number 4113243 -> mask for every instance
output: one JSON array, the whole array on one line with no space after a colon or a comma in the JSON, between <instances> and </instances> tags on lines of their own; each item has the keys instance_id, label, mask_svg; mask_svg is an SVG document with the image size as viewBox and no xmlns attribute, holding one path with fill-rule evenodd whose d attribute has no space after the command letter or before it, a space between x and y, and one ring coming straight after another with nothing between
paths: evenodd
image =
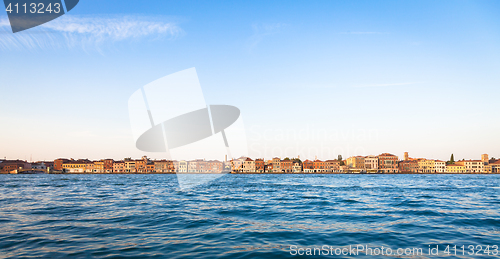
<instances>
[{"instance_id":1,"label":"number 4113243","mask_svg":"<svg viewBox=\"0 0 500 259\"><path fill-rule=\"evenodd\" d=\"M14 5L13 6L11 2L7 7L6 10L9 14L13 12L16 13L30 13L34 14L36 13L40 14L47 13L56 13L56 14L61 12L61 4L59 3L53 3L55 4L50 3L46 6L42 3L29 3L31 4L23 3L25 4L21 5L20 6L18 2Z\"/></svg>"}]
</instances>

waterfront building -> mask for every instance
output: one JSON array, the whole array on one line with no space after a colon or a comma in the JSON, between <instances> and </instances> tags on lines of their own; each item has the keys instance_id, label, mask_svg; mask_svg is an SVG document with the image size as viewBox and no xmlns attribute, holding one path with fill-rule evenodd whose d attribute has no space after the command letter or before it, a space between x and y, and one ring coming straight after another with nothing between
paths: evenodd
<instances>
[{"instance_id":1,"label":"waterfront building","mask_svg":"<svg viewBox=\"0 0 500 259\"><path fill-rule=\"evenodd\" d=\"M60 158L55 160L54 161L54 169L59 171L63 169L62 165L64 164L62 163L66 163L72 160L68 159Z\"/></svg>"},{"instance_id":2,"label":"waterfront building","mask_svg":"<svg viewBox=\"0 0 500 259\"><path fill-rule=\"evenodd\" d=\"M54 169L54 162L52 161L42 161L42 163L44 163L47 168Z\"/></svg>"},{"instance_id":3,"label":"waterfront building","mask_svg":"<svg viewBox=\"0 0 500 259\"><path fill-rule=\"evenodd\" d=\"M90 162L86 163L85 169L85 173L94 173L94 162Z\"/></svg>"},{"instance_id":4,"label":"waterfront building","mask_svg":"<svg viewBox=\"0 0 500 259\"><path fill-rule=\"evenodd\" d=\"M18 172L15 170L26 169L31 169L31 164L26 161L18 160L1 160L0 163L0 173L5 174L13 173Z\"/></svg>"},{"instance_id":5,"label":"waterfront building","mask_svg":"<svg viewBox=\"0 0 500 259\"><path fill-rule=\"evenodd\" d=\"M129 159L125 158L127 159L124 159L125 167L125 172L128 173L136 173L137 171L136 160Z\"/></svg>"},{"instance_id":6,"label":"waterfront building","mask_svg":"<svg viewBox=\"0 0 500 259\"><path fill-rule=\"evenodd\" d=\"M302 166L300 162L301 161L295 160L297 161L294 161L292 170L294 174L295 173L301 173L302 171Z\"/></svg>"},{"instance_id":7,"label":"waterfront building","mask_svg":"<svg viewBox=\"0 0 500 259\"><path fill-rule=\"evenodd\" d=\"M113 166L114 160L112 159L104 159L100 161L103 161L103 172L106 173L112 173L113 171Z\"/></svg>"},{"instance_id":8,"label":"waterfront building","mask_svg":"<svg viewBox=\"0 0 500 259\"><path fill-rule=\"evenodd\" d=\"M83 159L79 160L66 162L62 164L62 169L64 172L71 173L85 173L86 171L87 164L92 162L86 159Z\"/></svg>"},{"instance_id":9,"label":"waterfront building","mask_svg":"<svg viewBox=\"0 0 500 259\"><path fill-rule=\"evenodd\" d=\"M438 173L445 173L446 171L446 162L444 161L438 160L434 160L435 166L434 164L435 168L435 172Z\"/></svg>"},{"instance_id":10,"label":"waterfront building","mask_svg":"<svg viewBox=\"0 0 500 259\"><path fill-rule=\"evenodd\" d=\"M188 173L197 173L198 171L198 162L200 162L200 160L190 160L192 161L188 161Z\"/></svg>"},{"instance_id":11,"label":"waterfront building","mask_svg":"<svg viewBox=\"0 0 500 259\"><path fill-rule=\"evenodd\" d=\"M142 159L136 160L135 167L136 165L136 172L139 173L143 173L147 172L147 165L149 161L147 157L145 156L143 156Z\"/></svg>"},{"instance_id":12,"label":"waterfront building","mask_svg":"<svg viewBox=\"0 0 500 259\"><path fill-rule=\"evenodd\" d=\"M187 173L188 171L188 162L184 160L182 160L178 162L177 172L180 173Z\"/></svg>"},{"instance_id":13,"label":"waterfront building","mask_svg":"<svg viewBox=\"0 0 500 259\"><path fill-rule=\"evenodd\" d=\"M38 162L34 163L31 163L31 169L44 170L48 169L47 168L47 167L44 162Z\"/></svg>"},{"instance_id":14,"label":"waterfront building","mask_svg":"<svg viewBox=\"0 0 500 259\"><path fill-rule=\"evenodd\" d=\"M293 161L288 158L283 159L285 160L281 160L281 169L283 173L290 173L292 172L293 162Z\"/></svg>"},{"instance_id":15,"label":"waterfront building","mask_svg":"<svg viewBox=\"0 0 500 259\"><path fill-rule=\"evenodd\" d=\"M281 159L276 157L272 159L273 168L273 172L277 173L281 173L282 172L281 163Z\"/></svg>"},{"instance_id":16,"label":"waterfront building","mask_svg":"<svg viewBox=\"0 0 500 259\"><path fill-rule=\"evenodd\" d=\"M173 172L190 173L222 173L227 166L227 173L230 169L234 172L281 173L301 173L349 172L354 173L365 171L370 172L395 173L401 172L406 173L500 173L500 160L490 159L488 154L481 154L481 160L461 160L447 166L445 161L432 159L416 158L410 158L406 151L403 160L398 162L398 157L392 154L384 153L377 156L353 156L345 159L345 166L340 166L341 160L330 160L322 161L317 159L301 161L297 158L292 159L286 158L282 160L277 157L266 161L262 158L254 160L248 157L241 157L226 163L215 160L208 161L201 159L189 161L150 160L145 156L137 160L126 158L122 161L115 161L111 159L104 159L97 161L90 161L86 159L73 160L60 158L53 161L40 161L32 163L19 160L0 160L0 173L16 173L20 168L22 173L28 169L44 170L60 167L64 172L73 173L165 173Z\"/></svg>"},{"instance_id":17,"label":"waterfront building","mask_svg":"<svg viewBox=\"0 0 500 259\"><path fill-rule=\"evenodd\" d=\"M398 157L392 154L388 153L383 153L378 156L379 163L378 167L380 172L385 173L396 173L399 171L398 164Z\"/></svg>"},{"instance_id":18,"label":"waterfront building","mask_svg":"<svg viewBox=\"0 0 500 259\"><path fill-rule=\"evenodd\" d=\"M338 160L326 160L325 163L326 170L329 172L338 172L340 169L340 161Z\"/></svg>"},{"instance_id":19,"label":"waterfront building","mask_svg":"<svg viewBox=\"0 0 500 259\"><path fill-rule=\"evenodd\" d=\"M419 168L419 172L422 173L435 173L436 169L434 160L422 159L418 161Z\"/></svg>"},{"instance_id":20,"label":"waterfront building","mask_svg":"<svg viewBox=\"0 0 500 259\"><path fill-rule=\"evenodd\" d=\"M145 172L148 173L154 173L155 171L155 163L152 161L148 161L147 163L146 161L146 166L145 170L146 168Z\"/></svg>"},{"instance_id":21,"label":"waterfront building","mask_svg":"<svg viewBox=\"0 0 500 259\"><path fill-rule=\"evenodd\" d=\"M366 156L364 159L364 165L366 170L369 171L367 170L373 171L377 171L378 169L378 163L379 165L378 157L376 156Z\"/></svg>"},{"instance_id":22,"label":"waterfront building","mask_svg":"<svg viewBox=\"0 0 500 259\"><path fill-rule=\"evenodd\" d=\"M146 165L146 173L155 173L155 169L154 162L150 161L148 161Z\"/></svg>"},{"instance_id":23,"label":"waterfront building","mask_svg":"<svg viewBox=\"0 0 500 259\"><path fill-rule=\"evenodd\" d=\"M125 162L123 161L117 161L113 163L113 172L116 173L124 173L125 171Z\"/></svg>"},{"instance_id":24,"label":"waterfront building","mask_svg":"<svg viewBox=\"0 0 500 259\"><path fill-rule=\"evenodd\" d=\"M484 166L483 168L483 172L486 173L492 173L492 165L491 167L490 162L488 154L482 154L481 157L481 161L482 161Z\"/></svg>"},{"instance_id":25,"label":"waterfront building","mask_svg":"<svg viewBox=\"0 0 500 259\"><path fill-rule=\"evenodd\" d=\"M484 172L484 163L480 160L463 160L459 162L462 162L465 167L467 171L467 173L480 173Z\"/></svg>"},{"instance_id":26,"label":"waterfront building","mask_svg":"<svg viewBox=\"0 0 500 259\"><path fill-rule=\"evenodd\" d=\"M204 159L196 159L194 160L188 161L188 173L204 173L206 168L206 163Z\"/></svg>"},{"instance_id":27,"label":"waterfront building","mask_svg":"<svg viewBox=\"0 0 500 259\"><path fill-rule=\"evenodd\" d=\"M221 173L223 169L223 162L216 160L208 160L210 161L206 161L206 172L211 173Z\"/></svg>"},{"instance_id":28,"label":"waterfront building","mask_svg":"<svg viewBox=\"0 0 500 259\"><path fill-rule=\"evenodd\" d=\"M326 171L325 162L320 160L316 159L313 163L314 172L324 172Z\"/></svg>"},{"instance_id":29,"label":"waterfront building","mask_svg":"<svg viewBox=\"0 0 500 259\"><path fill-rule=\"evenodd\" d=\"M222 162L222 172L224 173L228 173L228 172L230 173L232 169L231 168L231 163L227 161L223 161L225 162Z\"/></svg>"},{"instance_id":30,"label":"waterfront building","mask_svg":"<svg viewBox=\"0 0 500 259\"><path fill-rule=\"evenodd\" d=\"M54 169L54 163L51 161L36 161L38 162L31 163L31 169L43 170Z\"/></svg>"},{"instance_id":31,"label":"waterfront building","mask_svg":"<svg viewBox=\"0 0 500 259\"><path fill-rule=\"evenodd\" d=\"M241 172L243 169L243 164L247 157L246 157L243 156L236 159L232 159L231 162L231 168L233 172Z\"/></svg>"},{"instance_id":32,"label":"waterfront building","mask_svg":"<svg viewBox=\"0 0 500 259\"><path fill-rule=\"evenodd\" d=\"M255 161L250 158L246 158L244 162L243 163L243 172L252 173L250 172L255 172Z\"/></svg>"},{"instance_id":33,"label":"waterfront building","mask_svg":"<svg viewBox=\"0 0 500 259\"><path fill-rule=\"evenodd\" d=\"M303 172L308 173L313 173L314 171L314 164L310 159L309 161L308 159L303 162Z\"/></svg>"},{"instance_id":34,"label":"waterfront building","mask_svg":"<svg viewBox=\"0 0 500 259\"><path fill-rule=\"evenodd\" d=\"M490 168L490 173L500 173L500 160L494 160L496 161L490 160L488 165L491 169Z\"/></svg>"},{"instance_id":35,"label":"waterfront building","mask_svg":"<svg viewBox=\"0 0 500 259\"><path fill-rule=\"evenodd\" d=\"M354 169L361 169L361 170L365 169L365 158L362 156L352 156L354 157L350 157L346 160L347 162L346 164L349 168Z\"/></svg>"},{"instance_id":36,"label":"waterfront building","mask_svg":"<svg viewBox=\"0 0 500 259\"><path fill-rule=\"evenodd\" d=\"M260 173L264 173L265 171L265 164L263 159L256 159L255 162L255 172Z\"/></svg>"},{"instance_id":37,"label":"waterfront building","mask_svg":"<svg viewBox=\"0 0 500 259\"><path fill-rule=\"evenodd\" d=\"M485 164L483 170L484 173L492 173L492 165L490 164Z\"/></svg>"},{"instance_id":38,"label":"waterfront building","mask_svg":"<svg viewBox=\"0 0 500 259\"><path fill-rule=\"evenodd\" d=\"M208 168L207 162L203 159L197 159L196 162L197 162L196 167L196 171L199 173L206 173Z\"/></svg>"},{"instance_id":39,"label":"waterfront building","mask_svg":"<svg viewBox=\"0 0 500 259\"><path fill-rule=\"evenodd\" d=\"M173 161L169 160L164 160L158 160L154 161L154 167L155 172L160 173L171 173L175 171L174 165Z\"/></svg>"},{"instance_id":40,"label":"waterfront building","mask_svg":"<svg viewBox=\"0 0 500 259\"><path fill-rule=\"evenodd\" d=\"M96 173L104 173L104 163L101 159L101 161L97 161L93 162L93 166L94 168L93 172Z\"/></svg>"},{"instance_id":41,"label":"waterfront building","mask_svg":"<svg viewBox=\"0 0 500 259\"><path fill-rule=\"evenodd\" d=\"M268 160L265 164L264 166L265 168L264 170L266 171L264 172L271 173L273 172L273 167L272 160Z\"/></svg>"},{"instance_id":42,"label":"waterfront building","mask_svg":"<svg viewBox=\"0 0 500 259\"><path fill-rule=\"evenodd\" d=\"M405 160L399 162L399 168L400 172L407 173L415 173L419 172L419 165L417 160Z\"/></svg>"},{"instance_id":43,"label":"waterfront building","mask_svg":"<svg viewBox=\"0 0 500 259\"><path fill-rule=\"evenodd\" d=\"M175 160L172 161L173 167L173 172L178 172L179 168L179 161Z\"/></svg>"},{"instance_id":44,"label":"waterfront building","mask_svg":"<svg viewBox=\"0 0 500 259\"><path fill-rule=\"evenodd\" d=\"M446 172L449 173L467 173L466 167L462 164L464 163L457 162L453 164L450 164L446 165Z\"/></svg>"}]
</instances>

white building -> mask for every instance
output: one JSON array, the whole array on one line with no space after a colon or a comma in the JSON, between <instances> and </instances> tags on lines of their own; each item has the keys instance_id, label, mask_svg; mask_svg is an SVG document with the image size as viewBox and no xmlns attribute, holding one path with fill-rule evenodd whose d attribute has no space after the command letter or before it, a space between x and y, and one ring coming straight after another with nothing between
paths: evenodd
<instances>
[{"instance_id":1,"label":"white building","mask_svg":"<svg viewBox=\"0 0 500 259\"><path fill-rule=\"evenodd\" d=\"M231 161L231 165L232 171L238 172L239 171L243 171L243 165L245 161L248 157L239 157L241 158L233 159Z\"/></svg>"},{"instance_id":2,"label":"white building","mask_svg":"<svg viewBox=\"0 0 500 259\"><path fill-rule=\"evenodd\" d=\"M178 173L187 173L188 171L188 162L184 160L178 162L178 167L176 168ZM174 167L176 163L174 161Z\"/></svg>"},{"instance_id":3,"label":"white building","mask_svg":"<svg viewBox=\"0 0 500 259\"><path fill-rule=\"evenodd\" d=\"M47 169L46 165L42 162L40 163L32 163L31 165L31 169L36 169L45 170Z\"/></svg>"},{"instance_id":4,"label":"white building","mask_svg":"<svg viewBox=\"0 0 500 259\"><path fill-rule=\"evenodd\" d=\"M446 172L446 162L440 160L436 160L434 161L435 167L435 172L438 173L442 173Z\"/></svg>"},{"instance_id":5,"label":"white building","mask_svg":"<svg viewBox=\"0 0 500 259\"><path fill-rule=\"evenodd\" d=\"M198 171L198 162L200 161L194 160L193 161L189 161L188 164L188 170L186 170L190 173L197 173Z\"/></svg>"},{"instance_id":6,"label":"white building","mask_svg":"<svg viewBox=\"0 0 500 259\"><path fill-rule=\"evenodd\" d=\"M302 171L302 167L299 162L294 162L292 170L295 173L301 173Z\"/></svg>"},{"instance_id":7,"label":"white building","mask_svg":"<svg viewBox=\"0 0 500 259\"><path fill-rule=\"evenodd\" d=\"M365 168L368 170L378 169L378 157L376 156L367 156L366 158L365 156L364 162Z\"/></svg>"},{"instance_id":8,"label":"white building","mask_svg":"<svg viewBox=\"0 0 500 259\"><path fill-rule=\"evenodd\" d=\"M459 162L463 162L464 165L467 172L468 173L480 173L484 172L484 162L483 162L480 160L465 160Z\"/></svg>"},{"instance_id":9,"label":"white building","mask_svg":"<svg viewBox=\"0 0 500 259\"><path fill-rule=\"evenodd\" d=\"M249 158L246 158L244 162L243 163L243 172L255 172L255 161Z\"/></svg>"}]
</instances>

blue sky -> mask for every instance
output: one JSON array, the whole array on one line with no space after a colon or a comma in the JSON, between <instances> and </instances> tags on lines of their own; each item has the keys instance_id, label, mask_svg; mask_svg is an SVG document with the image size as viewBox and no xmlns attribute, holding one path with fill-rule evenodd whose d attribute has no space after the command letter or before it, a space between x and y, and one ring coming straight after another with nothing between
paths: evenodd
<instances>
[{"instance_id":1,"label":"blue sky","mask_svg":"<svg viewBox=\"0 0 500 259\"><path fill-rule=\"evenodd\" d=\"M68 14L42 26L14 34L10 32L4 10L0 12L0 156L10 158L53 159L59 157L92 158L119 158L144 155L159 158L163 155L136 151L130 129L127 105L128 98L135 90L163 76L196 66L207 104L234 104L241 109L247 131L250 155L254 157L291 156L325 159L338 156L366 155L390 152L400 156L407 150L414 157L448 159L452 152L456 158L479 158L483 152L500 158L500 122L497 117L500 106L498 101L500 81L500 3L496 1L161 1L82 1Z\"/></svg>"}]
</instances>

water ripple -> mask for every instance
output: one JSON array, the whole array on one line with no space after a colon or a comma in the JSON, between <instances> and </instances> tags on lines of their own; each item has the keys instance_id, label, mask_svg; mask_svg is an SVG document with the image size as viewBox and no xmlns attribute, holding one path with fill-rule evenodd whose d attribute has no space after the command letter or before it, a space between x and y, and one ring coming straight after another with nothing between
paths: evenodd
<instances>
[{"instance_id":1,"label":"water ripple","mask_svg":"<svg viewBox=\"0 0 500 259\"><path fill-rule=\"evenodd\" d=\"M184 191L178 188L175 175L0 175L0 257L8 258L31 257L58 258L240 258L291 258L289 246L343 246L366 244L371 246L410 247L426 248L430 245L443 244L460 245L500 245L500 195L498 175L227 175L199 188Z\"/></svg>"}]
</instances>

